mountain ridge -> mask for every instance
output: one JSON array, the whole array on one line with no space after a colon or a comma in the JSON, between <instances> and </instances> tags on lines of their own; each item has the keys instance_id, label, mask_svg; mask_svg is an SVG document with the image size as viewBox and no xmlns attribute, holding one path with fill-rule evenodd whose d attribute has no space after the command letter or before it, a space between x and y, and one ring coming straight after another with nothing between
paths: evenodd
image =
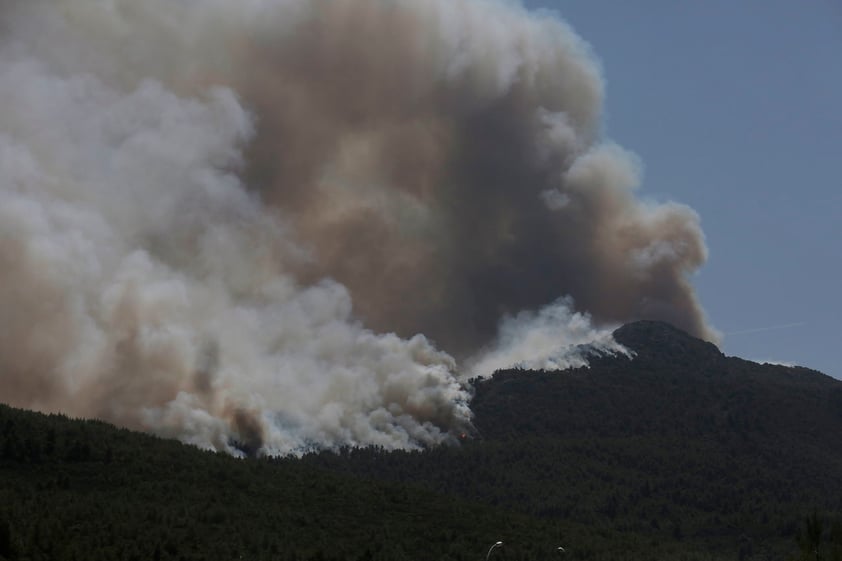
<instances>
[{"instance_id":1,"label":"mountain ridge","mask_svg":"<svg viewBox=\"0 0 842 561\"><path fill-rule=\"evenodd\" d=\"M842 431L842 383L809 369L761 365L724 355L712 345L659 322L640 322L620 327L614 335L636 355L593 356L590 367L557 372L506 370L474 383L474 408L479 437L419 452L361 448L308 454L301 458L236 459L93 422L0 408L0 559L184 559L235 558L240 551L261 559L379 561L414 558L468 561L499 539L508 545L500 555L510 560L540 560L562 543L571 559L719 559L736 561L782 559L791 554L805 516L815 511L829 522L821 536L825 544L842 537Z\"/></svg>"},{"instance_id":2,"label":"mountain ridge","mask_svg":"<svg viewBox=\"0 0 842 561\"><path fill-rule=\"evenodd\" d=\"M561 371L505 369L477 382L472 403L477 427L486 437L508 433L535 433L549 428L554 435L572 435L581 430L618 436L648 431L647 425L659 433L674 434L683 428L695 433L713 432L729 423L746 430L753 428L796 433L842 445L842 382L822 373L805 368L759 364L725 355L713 344L693 337L664 322L641 321L624 325L614 332L615 340L633 353L631 358L620 355L591 357L589 366Z\"/></svg>"}]
</instances>

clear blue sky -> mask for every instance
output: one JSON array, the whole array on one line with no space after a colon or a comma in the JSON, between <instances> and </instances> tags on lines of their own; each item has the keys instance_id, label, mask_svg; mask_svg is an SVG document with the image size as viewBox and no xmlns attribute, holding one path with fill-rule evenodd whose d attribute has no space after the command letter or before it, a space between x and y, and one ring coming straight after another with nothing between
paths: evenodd
<instances>
[{"instance_id":1,"label":"clear blue sky","mask_svg":"<svg viewBox=\"0 0 842 561\"><path fill-rule=\"evenodd\" d=\"M602 64L607 83L606 136L640 155L646 169L641 196L687 203L701 215L711 259L693 280L712 323L726 335L722 351L748 359L793 362L842 378L842 113L842 0L710 0L681 2L673 0L524 0L528 8L548 8L559 14L589 43Z\"/></svg>"}]
</instances>

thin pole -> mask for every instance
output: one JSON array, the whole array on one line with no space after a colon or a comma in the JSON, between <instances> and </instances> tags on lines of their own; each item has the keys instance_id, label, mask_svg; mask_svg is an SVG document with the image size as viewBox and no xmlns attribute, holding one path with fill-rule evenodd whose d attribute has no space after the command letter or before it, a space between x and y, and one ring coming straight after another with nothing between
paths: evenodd
<instances>
[{"instance_id":1,"label":"thin pole","mask_svg":"<svg viewBox=\"0 0 842 561\"><path fill-rule=\"evenodd\" d=\"M503 541L498 541L490 547L486 556L486 561L488 561L489 557L490 557L491 553L494 549L503 545Z\"/></svg>"}]
</instances>

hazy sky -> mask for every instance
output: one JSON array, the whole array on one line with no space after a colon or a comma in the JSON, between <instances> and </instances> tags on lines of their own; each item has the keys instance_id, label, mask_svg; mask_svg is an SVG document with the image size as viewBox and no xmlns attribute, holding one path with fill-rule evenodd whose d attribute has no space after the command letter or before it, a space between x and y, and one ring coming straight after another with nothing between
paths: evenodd
<instances>
[{"instance_id":1,"label":"hazy sky","mask_svg":"<svg viewBox=\"0 0 842 561\"><path fill-rule=\"evenodd\" d=\"M642 194L657 200L673 199L691 205L701 215L711 257L694 281L712 323L725 334L725 353L755 360L794 362L842 378L842 302L838 293L842 287L842 132L842 0L707 0L703 2L647 1L527 0L528 7L556 10L592 47L603 66L607 84L606 135L641 156L645 171Z\"/></svg>"}]
</instances>

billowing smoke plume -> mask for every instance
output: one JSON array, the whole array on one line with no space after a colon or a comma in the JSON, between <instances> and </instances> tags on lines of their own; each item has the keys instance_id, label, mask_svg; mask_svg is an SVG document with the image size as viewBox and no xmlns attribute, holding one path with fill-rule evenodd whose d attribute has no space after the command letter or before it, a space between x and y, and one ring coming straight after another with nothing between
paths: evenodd
<instances>
[{"instance_id":1,"label":"billowing smoke plume","mask_svg":"<svg viewBox=\"0 0 842 561\"><path fill-rule=\"evenodd\" d=\"M482 0L0 0L0 342L0 393L12 405L94 416L218 449L284 453L310 447L369 444L403 448L440 442L470 419L466 391L459 383L454 356L474 368L497 366L508 351L535 336L512 334L512 326L548 334L546 321L560 316L536 311L564 296L569 319L571 303L601 324L646 317L664 319L695 334L713 338L687 278L705 261L706 250L696 213L680 204L644 204L633 196L639 173L633 156L599 139L602 81L586 46L563 23L508 3Z\"/></svg>"}]
</instances>

